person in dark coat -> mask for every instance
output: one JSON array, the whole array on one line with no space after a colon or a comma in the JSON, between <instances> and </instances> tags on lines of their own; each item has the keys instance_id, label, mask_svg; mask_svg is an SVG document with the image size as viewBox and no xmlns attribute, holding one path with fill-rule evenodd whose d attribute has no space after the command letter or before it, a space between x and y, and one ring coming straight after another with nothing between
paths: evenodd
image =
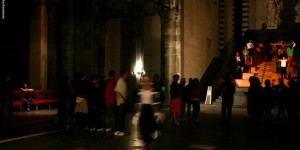
<instances>
[{"instance_id":1,"label":"person in dark coat","mask_svg":"<svg viewBox=\"0 0 300 150\"><path fill-rule=\"evenodd\" d=\"M252 76L249 78L250 86L248 90L248 102L247 109L249 117L249 125L251 129L258 130L260 126L260 124L262 113L262 107L261 105L263 89L258 78L253 76Z\"/></svg>"},{"instance_id":2,"label":"person in dark coat","mask_svg":"<svg viewBox=\"0 0 300 150\"><path fill-rule=\"evenodd\" d=\"M220 88L221 89L222 99L221 116L221 124L223 125L228 124L226 125L230 124L231 120L232 106L233 106L235 90L235 86L232 82L232 79L230 75L228 75L225 77L225 81L222 84Z\"/></svg>"},{"instance_id":3,"label":"person in dark coat","mask_svg":"<svg viewBox=\"0 0 300 150\"><path fill-rule=\"evenodd\" d=\"M58 102L59 106L58 107L59 125L60 125L63 127L70 127L72 123L71 119L72 114L74 113L72 108L70 107L74 106L72 104L74 100L72 87L71 86L71 79L67 76L63 76L60 81L59 83L58 92Z\"/></svg>"}]
</instances>

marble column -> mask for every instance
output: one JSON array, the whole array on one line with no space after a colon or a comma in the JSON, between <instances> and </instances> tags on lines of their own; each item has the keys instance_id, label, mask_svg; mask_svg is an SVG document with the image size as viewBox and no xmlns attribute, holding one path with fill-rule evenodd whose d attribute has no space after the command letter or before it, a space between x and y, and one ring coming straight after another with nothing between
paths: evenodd
<instances>
[{"instance_id":1,"label":"marble column","mask_svg":"<svg viewBox=\"0 0 300 150\"><path fill-rule=\"evenodd\" d=\"M162 70L162 80L165 80L168 87L172 81L173 75L175 74L182 75L181 70L182 70L181 59L182 59L181 55L182 45L181 47L182 31L181 14L179 10L180 9L171 9L173 10L168 10L161 13L161 17L162 47Z\"/></svg>"},{"instance_id":2,"label":"marble column","mask_svg":"<svg viewBox=\"0 0 300 150\"><path fill-rule=\"evenodd\" d=\"M47 19L48 15L47 14L46 0L34 0L32 11L30 30L30 42L29 63L29 84L30 88L37 89L47 89L47 30L47 24L48 26Z\"/></svg>"}]
</instances>

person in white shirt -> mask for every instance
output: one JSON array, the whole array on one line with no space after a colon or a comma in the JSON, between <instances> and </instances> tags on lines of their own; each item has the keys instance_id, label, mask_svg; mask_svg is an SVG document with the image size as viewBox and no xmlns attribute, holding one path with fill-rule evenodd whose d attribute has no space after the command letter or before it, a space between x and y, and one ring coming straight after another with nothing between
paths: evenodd
<instances>
[{"instance_id":1,"label":"person in white shirt","mask_svg":"<svg viewBox=\"0 0 300 150\"><path fill-rule=\"evenodd\" d=\"M281 78L284 79L286 78L286 70L288 59L287 61L286 57L281 57L283 58L279 60L280 62L280 68Z\"/></svg>"},{"instance_id":2,"label":"person in white shirt","mask_svg":"<svg viewBox=\"0 0 300 150\"><path fill-rule=\"evenodd\" d=\"M250 39L248 43L247 42L246 46L249 52L249 55L252 56L254 49L254 45L251 39Z\"/></svg>"},{"instance_id":3,"label":"person in white shirt","mask_svg":"<svg viewBox=\"0 0 300 150\"><path fill-rule=\"evenodd\" d=\"M126 108L125 101L127 98L127 86L126 79L128 78L129 74L128 70L126 70L121 72L121 77L118 79L114 90L115 90L116 94L116 126L116 130L114 134L116 136L122 136L127 135L130 133L123 130L125 130L125 126Z\"/></svg>"}]
</instances>

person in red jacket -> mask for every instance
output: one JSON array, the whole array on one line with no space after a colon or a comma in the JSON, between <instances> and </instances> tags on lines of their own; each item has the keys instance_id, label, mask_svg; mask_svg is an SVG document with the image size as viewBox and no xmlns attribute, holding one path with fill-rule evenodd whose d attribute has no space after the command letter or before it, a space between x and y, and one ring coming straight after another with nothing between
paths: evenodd
<instances>
[{"instance_id":1,"label":"person in red jacket","mask_svg":"<svg viewBox=\"0 0 300 150\"><path fill-rule=\"evenodd\" d=\"M105 121L106 131L111 131L111 130L113 123L114 114L115 100L116 94L114 90L116 83L115 72L116 71L113 70L109 71L109 79L106 80L106 85L104 93L106 107L105 114Z\"/></svg>"}]
</instances>

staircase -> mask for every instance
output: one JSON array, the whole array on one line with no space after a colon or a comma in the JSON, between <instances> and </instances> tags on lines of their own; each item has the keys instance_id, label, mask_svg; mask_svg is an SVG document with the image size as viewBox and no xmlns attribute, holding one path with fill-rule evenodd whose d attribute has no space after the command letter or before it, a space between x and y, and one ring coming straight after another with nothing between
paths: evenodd
<instances>
[{"instance_id":1,"label":"staircase","mask_svg":"<svg viewBox=\"0 0 300 150\"><path fill-rule=\"evenodd\" d=\"M253 61L250 73L243 73L243 79L237 79L235 80L236 84L236 92L234 97L235 99L233 106L234 107L245 107L246 105L247 97L244 93L248 91L248 87L250 86L249 80L249 77L254 76L258 77L263 87L264 87L264 82L267 78L268 79L270 80L272 85L274 85L278 84L278 79L282 78L281 77L280 73L276 72L276 59L274 59L268 60L267 55L266 48L262 46L257 46L257 49L254 51L253 56ZM290 74L291 77L297 77L297 73L294 73L293 68L289 67L291 68L287 68L287 76ZM214 105L221 105L222 100L222 96L218 96L214 101ZM287 86L288 80L285 79L284 82ZM262 45L264 44L259 44Z\"/></svg>"}]
</instances>

